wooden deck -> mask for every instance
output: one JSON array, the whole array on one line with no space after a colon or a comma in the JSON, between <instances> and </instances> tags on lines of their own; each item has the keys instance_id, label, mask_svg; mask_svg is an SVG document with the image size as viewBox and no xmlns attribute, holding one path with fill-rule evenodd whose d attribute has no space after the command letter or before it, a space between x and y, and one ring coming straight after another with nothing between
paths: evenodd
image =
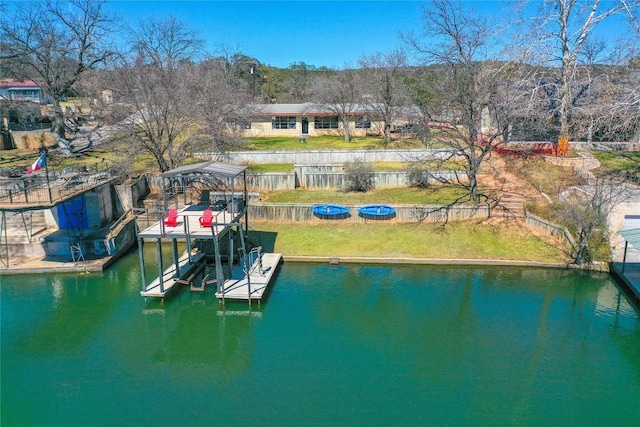
<instances>
[{"instance_id":1,"label":"wooden deck","mask_svg":"<svg viewBox=\"0 0 640 427\"><path fill-rule=\"evenodd\" d=\"M175 275L175 264L173 264L163 272L163 288L160 287L160 279L159 277L146 286L146 287L141 293L142 296L147 297L163 298L172 291L175 285L180 283L194 271L204 259L204 253L198 253L192 254L190 262L187 252L179 258L180 274L177 278Z\"/></svg>"},{"instance_id":2,"label":"wooden deck","mask_svg":"<svg viewBox=\"0 0 640 427\"><path fill-rule=\"evenodd\" d=\"M250 301L255 300L261 301L282 259L282 255L278 253L263 253L261 259L261 266L258 259L251 265L249 277L239 277L234 273L231 278L226 280L223 285L223 291L216 292L216 297L224 302L225 299Z\"/></svg>"},{"instance_id":3,"label":"wooden deck","mask_svg":"<svg viewBox=\"0 0 640 427\"><path fill-rule=\"evenodd\" d=\"M231 212L227 209L220 211L213 211L213 224L220 224L209 227L201 227L199 219L203 214L205 206L193 205L188 205L178 211L178 220L177 225L172 227L164 225L163 221L159 221L147 228L139 232L139 237L146 238L166 238L185 239L188 237L192 239L210 239L223 234L227 231L230 223L239 221L238 220L242 213Z\"/></svg>"}]
</instances>

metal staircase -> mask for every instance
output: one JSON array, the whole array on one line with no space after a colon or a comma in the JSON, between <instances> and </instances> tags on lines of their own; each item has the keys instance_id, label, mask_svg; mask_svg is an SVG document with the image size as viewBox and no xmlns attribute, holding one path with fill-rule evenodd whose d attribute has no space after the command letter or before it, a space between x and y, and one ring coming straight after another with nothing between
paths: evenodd
<instances>
[{"instance_id":1,"label":"metal staircase","mask_svg":"<svg viewBox=\"0 0 640 427\"><path fill-rule=\"evenodd\" d=\"M65 216L66 221L69 226L67 229L67 233L70 251L73 262L76 266L81 263L83 263L86 269L86 260L83 253L84 227L83 228L84 218L84 207L79 211L73 208L73 212L70 211L72 202L69 200L62 203L62 210Z\"/></svg>"},{"instance_id":2,"label":"metal staircase","mask_svg":"<svg viewBox=\"0 0 640 427\"><path fill-rule=\"evenodd\" d=\"M5 268L9 268L9 255L8 238L6 216L6 211L1 211L0 224L0 262Z\"/></svg>"}]
</instances>

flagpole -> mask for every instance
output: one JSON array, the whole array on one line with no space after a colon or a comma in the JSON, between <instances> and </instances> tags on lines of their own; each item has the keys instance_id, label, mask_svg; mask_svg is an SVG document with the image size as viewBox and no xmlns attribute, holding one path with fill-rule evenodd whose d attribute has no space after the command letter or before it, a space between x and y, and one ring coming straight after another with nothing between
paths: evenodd
<instances>
[{"instance_id":1,"label":"flagpole","mask_svg":"<svg viewBox=\"0 0 640 427\"><path fill-rule=\"evenodd\" d=\"M45 147L44 153L43 153L45 157L45 169L46 179L48 190L50 204L51 203L53 202L52 198L52 194L50 184L48 170L48 163L46 159L46 155L47 151Z\"/></svg>"}]
</instances>

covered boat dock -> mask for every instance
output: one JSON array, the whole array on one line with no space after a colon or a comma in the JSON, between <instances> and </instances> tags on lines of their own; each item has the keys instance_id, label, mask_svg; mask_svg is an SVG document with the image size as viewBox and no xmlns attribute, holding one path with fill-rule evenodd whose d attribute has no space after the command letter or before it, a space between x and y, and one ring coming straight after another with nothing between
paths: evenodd
<instances>
[{"instance_id":1,"label":"covered boat dock","mask_svg":"<svg viewBox=\"0 0 640 427\"><path fill-rule=\"evenodd\" d=\"M277 264L268 270L271 274L252 277L249 266L256 262L263 262L262 254L249 246L246 238L248 230L246 167L219 162L204 162L173 169L162 174L164 214L157 222L138 233L142 288L141 293L143 297L165 298L180 284L190 285L190 289L202 291L209 284L216 284L216 295L222 302L226 298L240 298L246 300L261 299L262 293L256 293L258 286L250 287L255 279L257 285L263 277L269 277L264 287L268 285ZM144 248L145 240L156 244L157 278L148 283L146 279ZM243 296L236 295L235 289L227 285L238 273L238 267L244 268L245 276L239 279L250 283ZM172 263L167 269L163 264L162 247L165 240L171 241ZM180 255L178 248L178 241L186 243L186 250ZM267 260L271 259L273 254L268 254ZM213 268L207 273L207 266Z\"/></svg>"},{"instance_id":2,"label":"covered boat dock","mask_svg":"<svg viewBox=\"0 0 640 427\"><path fill-rule=\"evenodd\" d=\"M611 267L611 271L616 278L625 285L627 289L635 299L637 303L640 303L640 263L637 259L632 262L628 261L630 250L640 250L640 229L629 229L623 230L618 233L625 241L623 260L622 263L613 263ZM631 245L634 249L629 248Z\"/></svg>"}]
</instances>

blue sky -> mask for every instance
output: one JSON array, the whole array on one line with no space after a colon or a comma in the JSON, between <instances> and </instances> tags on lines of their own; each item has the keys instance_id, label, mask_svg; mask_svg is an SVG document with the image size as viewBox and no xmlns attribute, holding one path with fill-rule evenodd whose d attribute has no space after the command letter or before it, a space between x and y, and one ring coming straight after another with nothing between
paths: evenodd
<instances>
[{"instance_id":1,"label":"blue sky","mask_svg":"<svg viewBox=\"0 0 640 427\"><path fill-rule=\"evenodd\" d=\"M240 50L266 64L278 67L287 67L295 62L304 62L310 65L342 68L346 65L355 64L362 55L388 51L401 45L398 35L400 31L419 30L421 26L422 1L219 1L211 0L189 1L131 1L115 0L110 3L111 10L120 14L131 24L144 17L157 16L161 17L171 13L181 18L199 32L207 44L207 49L212 52L221 45ZM467 4L480 12L497 11L507 2L468 0Z\"/></svg>"},{"instance_id":2,"label":"blue sky","mask_svg":"<svg viewBox=\"0 0 640 427\"><path fill-rule=\"evenodd\" d=\"M133 25L142 20L152 17L163 17L172 14L182 19L205 40L207 52L214 54L222 46L256 58L264 64L285 68L296 62L304 62L310 65L340 68L356 64L360 56L389 51L402 45L398 35L402 32L412 31L419 32L422 24L422 7L426 1L413 0L397 1L388 0L352 1L344 0L235 1L209 0L186 1L166 0L111 0L108 4L109 10L121 16L124 22ZM480 16L493 15L500 20L515 0L465 0L464 6ZM610 40L625 34L625 26L620 25L621 19L608 21L600 30L601 36ZM17 0L18 3L25 4L33 0ZM531 5L540 4L540 0L532 0ZM17 2L9 0L8 5Z\"/></svg>"}]
</instances>

